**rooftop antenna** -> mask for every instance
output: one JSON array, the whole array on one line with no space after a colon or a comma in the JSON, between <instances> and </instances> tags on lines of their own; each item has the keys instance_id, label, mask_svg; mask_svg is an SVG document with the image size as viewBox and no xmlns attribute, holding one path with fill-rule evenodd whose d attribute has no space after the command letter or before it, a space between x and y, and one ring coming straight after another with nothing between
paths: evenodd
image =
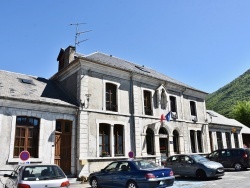
<instances>
[{"instance_id":1,"label":"rooftop antenna","mask_svg":"<svg viewBox=\"0 0 250 188\"><path fill-rule=\"evenodd\" d=\"M78 30L78 26L83 24L87 24L85 23L72 23L74 24L70 24L70 26L76 26L75 42L75 52L76 50L76 45L80 46L79 45L80 43L88 40L89 39L85 39L80 41L78 39L81 34L88 32L92 31L91 30L80 32Z\"/></svg>"}]
</instances>

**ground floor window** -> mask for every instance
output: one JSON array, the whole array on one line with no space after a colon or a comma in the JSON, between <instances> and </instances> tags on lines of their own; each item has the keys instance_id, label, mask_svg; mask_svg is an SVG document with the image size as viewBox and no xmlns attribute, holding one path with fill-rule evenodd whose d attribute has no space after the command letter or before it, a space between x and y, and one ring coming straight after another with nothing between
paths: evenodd
<instances>
[{"instance_id":1,"label":"ground floor window","mask_svg":"<svg viewBox=\"0 0 250 188\"><path fill-rule=\"evenodd\" d=\"M200 152L201 154L202 150L202 136L201 131L197 131L197 140L198 144L197 142L198 146L198 152Z\"/></svg>"},{"instance_id":2,"label":"ground floor window","mask_svg":"<svg viewBox=\"0 0 250 188\"><path fill-rule=\"evenodd\" d=\"M124 154L123 149L123 126L121 125L115 125L114 128L114 133L115 149L115 155L122 155Z\"/></svg>"},{"instance_id":3,"label":"ground floor window","mask_svg":"<svg viewBox=\"0 0 250 188\"><path fill-rule=\"evenodd\" d=\"M167 155L168 153L168 134L165 128L161 127L159 131L159 139L160 149L160 153Z\"/></svg>"},{"instance_id":4,"label":"ground floor window","mask_svg":"<svg viewBox=\"0 0 250 188\"><path fill-rule=\"evenodd\" d=\"M223 149L222 135L222 133L220 132L216 132L217 139L218 149Z\"/></svg>"},{"instance_id":5,"label":"ground floor window","mask_svg":"<svg viewBox=\"0 0 250 188\"><path fill-rule=\"evenodd\" d=\"M124 126L122 125L116 124L114 125L102 123L99 126L99 154L101 157L110 156L114 154L116 156L124 156Z\"/></svg>"},{"instance_id":6,"label":"ground floor window","mask_svg":"<svg viewBox=\"0 0 250 188\"><path fill-rule=\"evenodd\" d=\"M226 136L227 148L232 148L231 141L231 133L227 132L225 134Z\"/></svg>"},{"instance_id":7,"label":"ground floor window","mask_svg":"<svg viewBox=\"0 0 250 188\"><path fill-rule=\"evenodd\" d=\"M195 150L195 131L194 130L190 130L190 138L191 144L190 142L191 146L191 152L193 153L197 152Z\"/></svg>"},{"instance_id":8,"label":"ground floor window","mask_svg":"<svg viewBox=\"0 0 250 188\"><path fill-rule=\"evenodd\" d=\"M173 132L173 141L174 153L177 153L178 155L179 151L179 134L175 129Z\"/></svg>"},{"instance_id":9,"label":"ground floor window","mask_svg":"<svg viewBox=\"0 0 250 188\"><path fill-rule=\"evenodd\" d=\"M239 148L239 144L238 135L237 133L234 133L234 136L235 148Z\"/></svg>"},{"instance_id":10,"label":"ground floor window","mask_svg":"<svg viewBox=\"0 0 250 188\"><path fill-rule=\"evenodd\" d=\"M37 158L38 158L38 150L39 142L38 144L39 139L40 121L40 119L32 117L21 116L17 116L16 121L15 139L14 146L14 157L19 157L20 152L24 151L25 150L29 152L30 153L30 157Z\"/></svg>"},{"instance_id":11,"label":"ground floor window","mask_svg":"<svg viewBox=\"0 0 250 188\"><path fill-rule=\"evenodd\" d=\"M101 156L111 155L110 154L110 125L108 124L100 124L99 131L99 151Z\"/></svg>"},{"instance_id":12,"label":"ground floor window","mask_svg":"<svg viewBox=\"0 0 250 188\"><path fill-rule=\"evenodd\" d=\"M146 132L146 140L147 150L147 154L151 154L152 156L154 153L154 134L152 130L153 129L148 128Z\"/></svg>"}]
</instances>

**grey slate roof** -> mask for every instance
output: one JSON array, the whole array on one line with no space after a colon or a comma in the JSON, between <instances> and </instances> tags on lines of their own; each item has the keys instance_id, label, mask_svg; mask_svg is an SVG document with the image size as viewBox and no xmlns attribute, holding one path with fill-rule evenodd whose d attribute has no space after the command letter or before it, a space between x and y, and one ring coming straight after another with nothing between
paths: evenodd
<instances>
[{"instance_id":1,"label":"grey slate roof","mask_svg":"<svg viewBox=\"0 0 250 188\"><path fill-rule=\"evenodd\" d=\"M52 80L48 80L44 78L32 76L0 70L0 98L6 98L20 100L25 100L34 102L38 102L51 103L57 105L76 106L77 104L76 100L71 96L56 82Z\"/></svg>"},{"instance_id":2,"label":"grey slate roof","mask_svg":"<svg viewBox=\"0 0 250 188\"><path fill-rule=\"evenodd\" d=\"M82 57L88 60L93 61L106 65L118 68L123 70L130 71L134 73L142 74L147 76L159 79L188 88L204 93L206 92L204 92L194 88L188 85L178 81L165 75L150 68L146 67L124 60L120 59L116 57L98 52L96 52L89 55L85 55L85 56L78 53L75 54L77 58L78 57Z\"/></svg>"},{"instance_id":3,"label":"grey slate roof","mask_svg":"<svg viewBox=\"0 0 250 188\"><path fill-rule=\"evenodd\" d=\"M240 127L243 127L244 125L236 120L234 119L230 119L216 112L211 110L207 110L207 116L209 120L207 121L212 124L225 125Z\"/></svg>"}]
</instances>

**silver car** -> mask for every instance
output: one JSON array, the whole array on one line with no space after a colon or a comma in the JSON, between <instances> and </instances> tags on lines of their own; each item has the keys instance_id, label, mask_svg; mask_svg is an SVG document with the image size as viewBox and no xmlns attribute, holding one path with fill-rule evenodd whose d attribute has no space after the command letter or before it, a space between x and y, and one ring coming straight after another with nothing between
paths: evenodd
<instances>
[{"instance_id":1,"label":"silver car","mask_svg":"<svg viewBox=\"0 0 250 188\"><path fill-rule=\"evenodd\" d=\"M164 165L165 167L172 168L173 171L175 175L186 176L192 177L196 177L200 179L210 178L223 176L224 174L224 168L221 163L216 162L208 160L208 159L200 155L196 154L180 154L178 155L170 156L166 161Z\"/></svg>"},{"instance_id":2,"label":"silver car","mask_svg":"<svg viewBox=\"0 0 250 188\"><path fill-rule=\"evenodd\" d=\"M69 187L70 185L69 181L67 177L59 166L50 164L47 165L43 164L28 164L24 165L18 165L11 174L4 174L4 177L8 177L5 184L5 188L35 188L54 187Z\"/></svg>"}]
</instances>

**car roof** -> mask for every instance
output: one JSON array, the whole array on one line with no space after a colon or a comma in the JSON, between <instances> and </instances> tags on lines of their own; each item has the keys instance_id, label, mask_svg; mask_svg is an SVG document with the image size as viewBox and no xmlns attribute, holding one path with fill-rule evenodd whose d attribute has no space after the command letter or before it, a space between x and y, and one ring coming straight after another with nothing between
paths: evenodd
<instances>
[{"instance_id":1,"label":"car roof","mask_svg":"<svg viewBox=\"0 0 250 188\"><path fill-rule=\"evenodd\" d=\"M33 164L19 164L19 166L59 166L55 164L43 164L41 163L37 164L31 163Z\"/></svg>"}]
</instances>

